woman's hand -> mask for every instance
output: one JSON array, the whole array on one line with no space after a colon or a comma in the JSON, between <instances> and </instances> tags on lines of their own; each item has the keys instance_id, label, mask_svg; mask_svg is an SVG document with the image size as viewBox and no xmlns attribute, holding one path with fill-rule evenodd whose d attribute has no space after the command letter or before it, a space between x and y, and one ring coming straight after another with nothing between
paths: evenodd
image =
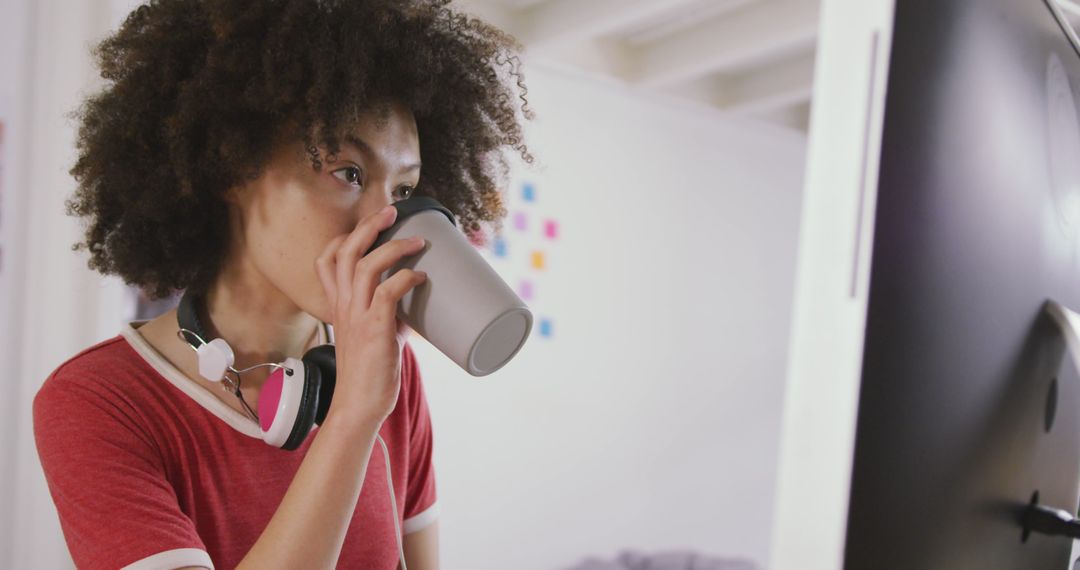
<instances>
[{"instance_id":1,"label":"woman's hand","mask_svg":"<svg viewBox=\"0 0 1080 570\"><path fill-rule=\"evenodd\" d=\"M316 261L317 272L330 304L336 345L337 381L327 420L335 416L335 422L381 423L394 410L400 389L400 360L407 326L396 318L398 302L405 294L426 280L426 274L404 267L380 284L380 276L407 255L413 255L423 250L424 240L420 238L388 241L365 256L380 232L393 224L397 214L395 207L389 206L362 220L352 232L332 239Z\"/></svg>"}]
</instances>

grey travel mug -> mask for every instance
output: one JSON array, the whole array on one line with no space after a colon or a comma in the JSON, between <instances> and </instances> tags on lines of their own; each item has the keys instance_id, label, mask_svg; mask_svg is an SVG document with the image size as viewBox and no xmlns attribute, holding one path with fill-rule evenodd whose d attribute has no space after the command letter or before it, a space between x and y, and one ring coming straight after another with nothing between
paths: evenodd
<instances>
[{"instance_id":1,"label":"grey travel mug","mask_svg":"<svg viewBox=\"0 0 1080 570\"><path fill-rule=\"evenodd\" d=\"M406 239L417 235L425 237L426 245L420 253L405 258L381 276L383 281L403 267L427 273L427 280L404 296L398 305L398 317L444 354L473 376L484 376L499 370L519 352L531 332L533 317L528 307L485 260L457 227L453 214L432 197L415 196L395 203L397 217L394 224L379 234L370 251L393 239Z\"/></svg>"}]
</instances>

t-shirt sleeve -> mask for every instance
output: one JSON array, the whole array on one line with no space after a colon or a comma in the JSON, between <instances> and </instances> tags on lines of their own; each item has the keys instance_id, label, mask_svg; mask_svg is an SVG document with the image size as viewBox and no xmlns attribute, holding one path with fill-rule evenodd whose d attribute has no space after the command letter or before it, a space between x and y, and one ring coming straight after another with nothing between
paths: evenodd
<instances>
[{"instance_id":1,"label":"t-shirt sleeve","mask_svg":"<svg viewBox=\"0 0 1080 570\"><path fill-rule=\"evenodd\" d=\"M180 509L175 492L167 479L161 455L150 436L139 426L129 405L105 385L61 368L52 374L35 396L33 404L33 421L35 442L49 490L56 507L64 536L76 566L81 569L164 569L196 566L214 568L192 521Z\"/></svg>"},{"instance_id":2,"label":"t-shirt sleeve","mask_svg":"<svg viewBox=\"0 0 1080 570\"><path fill-rule=\"evenodd\" d=\"M418 531L433 523L438 517L435 477L432 459L433 455L433 436L430 414L417 361L410 346L406 343L403 353L402 372L410 375L409 408L409 460L405 504L403 533L407 534Z\"/></svg>"}]
</instances>

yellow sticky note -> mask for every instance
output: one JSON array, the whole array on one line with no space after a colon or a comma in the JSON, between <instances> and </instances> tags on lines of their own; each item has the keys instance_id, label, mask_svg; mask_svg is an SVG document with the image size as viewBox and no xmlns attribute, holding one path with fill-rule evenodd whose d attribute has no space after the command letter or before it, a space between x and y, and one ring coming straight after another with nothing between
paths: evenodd
<instances>
[{"instance_id":1,"label":"yellow sticky note","mask_svg":"<svg viewBox=\"0 0 1080 570\"><path fill-rule=\"evenodd\" d=\"M536 251L532 253L532 267L536 269L544 269L545 261L543 252Z\"/></svg>"}]
</instances>

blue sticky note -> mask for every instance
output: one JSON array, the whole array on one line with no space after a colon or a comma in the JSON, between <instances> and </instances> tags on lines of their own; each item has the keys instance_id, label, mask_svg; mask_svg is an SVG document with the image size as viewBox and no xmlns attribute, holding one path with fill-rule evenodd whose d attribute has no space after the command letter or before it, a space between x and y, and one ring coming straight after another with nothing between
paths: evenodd
<instances>
[{"instance_id":1,"label":"blue sticky note","mask_svg":"<svg viewBox=\"0 0 1080 570\"><path fill-rule=\"evenodd\" d=\"M540 320L539 327L539 331L541 336L546 337L552 337L552 324L550 320L545 318Z\"/></svg>"},{"instance_id":2,"label":"blue sticky note","mask_svg":"<svg viewBox=\"0 0 1080 570\"><path fill-rule=\"evenodd\" d=\"M524 201L529 202L535 202L535 189L532 183L525 182L522 187Z\"/></svg>"},{"instance_id":3,"label":"blue sticky note","mask_svg":"<svg viewBox=\"0 0 1080 570\"><path fill-rule=\"evenodd\" d=\"M502 238L498 237L493 240L493 251L496 257L506 257L506 241Z\"/></svg>"}]
</instances>

